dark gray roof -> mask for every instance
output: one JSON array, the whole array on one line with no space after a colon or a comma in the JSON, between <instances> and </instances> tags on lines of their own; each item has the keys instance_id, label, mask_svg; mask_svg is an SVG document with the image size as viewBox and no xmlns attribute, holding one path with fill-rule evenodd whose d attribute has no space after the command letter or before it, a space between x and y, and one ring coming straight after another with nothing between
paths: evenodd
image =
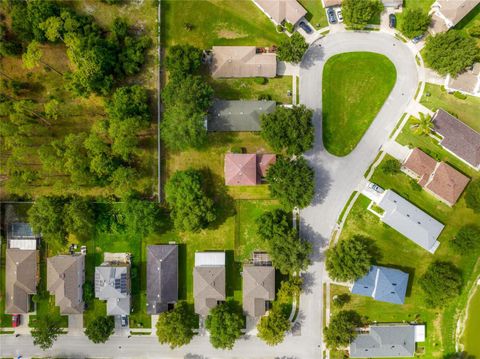
<instances>
[{"instance_id":1,"label":"dark gray roof","mask_svg":"<svg viewBox=\"0 0 480 359\"><path fill-rule=\"evenodd\" d=\"M147 314L157 314L168 310L168 303L172 303L178 300L178 245L151 245L147 247Z\"/></svg>"},{"instance_id":2,"label":"dark gray roof","mask_svg":"<svg viewBox=\"0 0 480 359\"><path fill-rule=\"evenodd\" d=\"M370 327L370 332L366 334L359 334L350 345L350 357L355 358L368 358L407 357L413 357L415 352L415 325L379 325Z\"/></svg>"},{"instance_id":3,"label":"dark gray roof","mask_svg":"<svg viewBox=\"0 0 480 359\"><path fill-rule=\"evenodd\" d=\"M274 111L276 106L276 101L245 101L241 100L237 101L215 100L210 110L207 127L209 131L218 131L222 132L235 131L241 132L260 131L260 116L265 113L270 113Z\"/></svg>"},{"instance_id":4,"label":"dark gray roof","mask_svg":"<svg viewBox=\"0 0 480 359\"><path fill-rule=\"evenodd\" d=\"M368 274L355 282L352 288L352 293L372 297L376 300L386 302L397 304L403 304L408 284L408 274L396 269L377 266L372 266Z\"/></svg>"}]
</instances>

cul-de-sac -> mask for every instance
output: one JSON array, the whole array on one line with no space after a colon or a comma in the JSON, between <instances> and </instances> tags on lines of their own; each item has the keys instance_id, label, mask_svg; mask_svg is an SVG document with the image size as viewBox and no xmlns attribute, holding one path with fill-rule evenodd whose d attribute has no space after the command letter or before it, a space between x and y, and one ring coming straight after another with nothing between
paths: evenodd
<instances>
[{"instance_id":1,"label":"cul-de-sac","mask_svg":"<svg viewBox=\"0 0 480 359\"><path fill-rule=\"evenodd\" d=\"M0 0L0 358L330 359L371 358L480 359L480 0Z\"/></svg>"}]
</instances>

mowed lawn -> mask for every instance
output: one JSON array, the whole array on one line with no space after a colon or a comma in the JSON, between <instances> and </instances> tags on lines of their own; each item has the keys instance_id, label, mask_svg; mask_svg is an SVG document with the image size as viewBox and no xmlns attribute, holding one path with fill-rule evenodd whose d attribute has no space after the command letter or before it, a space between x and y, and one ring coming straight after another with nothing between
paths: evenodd
<instances>
[{"instance_id":1,"label":"mowed lawn","mask_svg":"<svg viewBox=\"0 0 480 359\"><path fill-rule=\"evenodd\" d=\"M305 17L310 23L313 27L314 26L317 30L325 27L329 25L327 18L326 13L321 0L297 0L307 11L307 15Z\"/></svg>"},{"instance_id":2,"label":"mowed lawn","mask_svg":"<svg viewBox=\"0 0 480 359\"><path fill-rule=\"evenodd\" d=\"M336 55L330 58L325 65L323 73L323 86L322 90L323 102L323 141L326 149L332 154L339 156L344 156L350 153L356 146L376 116L395 84L397 75L395 67L387 57L378 54L366 52L352 52Z\"/></svg>"},{"instance_id":3,"label":"mowed lawn","mask_svg":"<svg viewBox=\"0 0 480 359\"><path fill-rule=\"evenodd\" d=\"M182 1L176 0L162 0L162 43L166 46L187 43L203 49L209 48L214 45L241 45L270 46L279 43L286 35L277 33L274 25L262 11L251 1L225 0ZM186 24L192 25L189 30Z\"/></svg>"}]
</instances>

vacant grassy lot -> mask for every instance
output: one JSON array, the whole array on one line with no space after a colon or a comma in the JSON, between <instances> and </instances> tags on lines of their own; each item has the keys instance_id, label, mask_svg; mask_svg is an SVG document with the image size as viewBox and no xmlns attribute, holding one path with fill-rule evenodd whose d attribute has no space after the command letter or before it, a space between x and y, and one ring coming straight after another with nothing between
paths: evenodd
<instances>
[{"instance_id":1,"label":"vacant grassy lot","mask_svg":"<svg viewBox=\"0 0 480 359\"><path fill-rule=\"evenodd\" d=\"M442 86L427 83L422 97L420 103L433 111L441 108L453 114L462 121L480 133L480 118L479 114L480 104L480 98L471 96L469 96L464 100L456 98L453 94L449 94L445 91L442 91ZM426 96L428 92L431 96Z\"/></svg>"},{"instance_id":2,"label":"vacant grassy lot","mask_svg":"<svg viewBox=\"0 0 480 359\"><path fill-rule=\"evenodd\" d=\"M162 43L166 46L171 46L176 44L189 43L200 48L206 49L214 45L244 45L267 46L278 44L285 35L277 33L274 25L260 9L251 1L224 0L220 1L211 0L195 1L163 0L162 5ZM192 25L191 30L187 29L186 24Z\"/></svg>"},{"instance_id":3,"label":"vacant grassy lot","mask_svg":"<svg viewBox=\"0 0 480 359\"><path fill-rule=\"evenodd\" d=\"M327 19L325 10L321 1L317 0L299 0L298 2L307 10L307 14L305 17L317 30L325 27L329 25Z\"/></svg>"},{"instance_id":4,"label":"vacant grassy lot","mask_svg":"<svg viewBox=\"0 0 480 359\"><path fill-rule=\"evenodd\" d=\"M323 139L325 147L330 153L339 156L345 156L354 149L383 105L396 81L396 69L387 57L378 54L365 52L353 52L332 56L325 65L323 75Z\"/></svg>"},{"instance_id":5,"label":"vacant grassy lot","mask_svg":"<svg viewBox=\"0 0 480 359\"><path fill-rule=\"evenodd\" d=\"M257 100L262 95L267 95L271 96L271 99L279 103L292 104L292 99L291 95L292 87L292 76L281 76L274 78L269 78L265 84L258 84L254 78L222 79L214 79L209 77L208 80L210 83L214 90L214 96L226 100ZM290 90L290 97L288 93Z\"/></svg>"}]
</instances>

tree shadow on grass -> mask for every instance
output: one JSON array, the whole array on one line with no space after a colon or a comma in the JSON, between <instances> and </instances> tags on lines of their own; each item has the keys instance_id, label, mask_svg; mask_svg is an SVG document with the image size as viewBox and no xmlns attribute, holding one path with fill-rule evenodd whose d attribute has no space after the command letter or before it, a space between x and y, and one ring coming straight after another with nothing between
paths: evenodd
<instances>
[{"instance_id":1,"label":"tree shadow on grass","mask_svg":"<svg viewBox=\"0 0 480 359\"><path fill-rule=\"evenodd\" d=\"M242 291L242 277L241 279L242 264L235 261L234 250L225 250L226 260L226 297L233 297L235 291Z\"/></svg>"}]
</instances>

